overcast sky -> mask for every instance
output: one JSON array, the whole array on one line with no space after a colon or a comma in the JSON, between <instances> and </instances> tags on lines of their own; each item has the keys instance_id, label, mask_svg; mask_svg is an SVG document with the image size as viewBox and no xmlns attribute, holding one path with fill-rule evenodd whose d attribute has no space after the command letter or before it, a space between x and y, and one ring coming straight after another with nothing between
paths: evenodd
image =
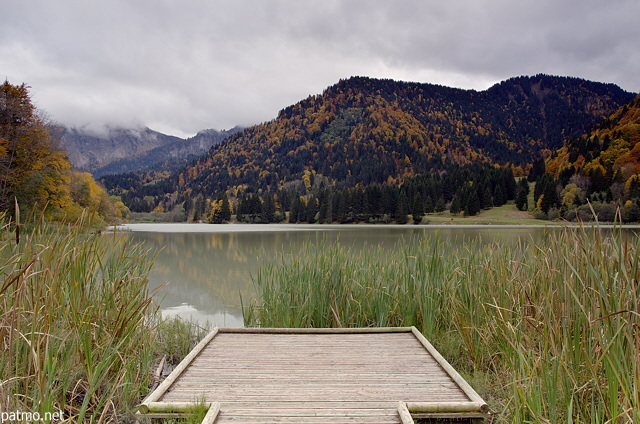
<instances>
[{"instance_id":1,"label":"overcast sky","mask_svg":"<svg viewBox=\"0 0 640 424\"><path fill-rule=\"evenodd\" d=\"M358 75L423 82L483 90L497 82L515 76L541 73L575 76L602 82L614 82L627 91L640 92L640 0L318 0L106 0L0 0L0 74L14 84L25 82L30 85L34 102L54 119L69 126L100 125L147 126L166 133L185 136L206 128L227 129L236 125L250 125L273 119L279 110L350 76Z\"/></svg>"}]
</instances>

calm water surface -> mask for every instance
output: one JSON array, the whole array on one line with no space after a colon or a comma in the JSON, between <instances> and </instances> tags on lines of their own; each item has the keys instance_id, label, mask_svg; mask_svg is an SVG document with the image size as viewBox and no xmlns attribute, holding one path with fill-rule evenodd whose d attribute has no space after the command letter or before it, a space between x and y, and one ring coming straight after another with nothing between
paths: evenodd
<instances>
[{"instance_id":1,"label":"calm water surface","mask_svg":"<svg viewBox=\"0 0 640 424\"><path fill-rule=\"evenodd\" d=\"M465 240L478 238L483 244L498 241L515 244L520 240L540 240L546 232L555 230L529 226L505 227L471 226L423 226L305 225L183 224L128 224L122 227L128 231L122 234L159 252L149 282L150 289L155 290L164 316L178 316L203 323L208 321L212 325L230 327L243 327L241 299L247 302L255 293L252 278L261 266L295 253L305 244L339 244L358 249L370 249L379 246L385 251L414 237L426 234L436 237L442 243L458 244Z\"/></svg>"}]
</instances>

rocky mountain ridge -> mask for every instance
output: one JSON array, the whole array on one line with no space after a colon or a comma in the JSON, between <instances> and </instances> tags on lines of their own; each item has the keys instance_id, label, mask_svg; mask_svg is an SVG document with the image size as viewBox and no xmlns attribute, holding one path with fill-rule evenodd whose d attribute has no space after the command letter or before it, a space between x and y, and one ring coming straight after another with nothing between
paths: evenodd
<instances>
[{"instance_id":1,"label":"rocky mountain ridge","mask_svg":"<svg viewBox=\"0 0 640 424\"><path fill-rule=\"evenodd\" d=\"M61 147L67 152L71 165L80 170L90 172L97 177L108 174L132 172L146 169L158 163L166 163L167 168L171 169L181 165L189 158L201 155L206 152L214 145L219 143L228 137L242 130L239 126L228 130L205 129L199 132L194 136L186 139L161 133L146 127L142 128L130 128L108 127L101 131L93 131L81 128L72 128L61 126L59 130Z\"/></svg>"}]
</instances>

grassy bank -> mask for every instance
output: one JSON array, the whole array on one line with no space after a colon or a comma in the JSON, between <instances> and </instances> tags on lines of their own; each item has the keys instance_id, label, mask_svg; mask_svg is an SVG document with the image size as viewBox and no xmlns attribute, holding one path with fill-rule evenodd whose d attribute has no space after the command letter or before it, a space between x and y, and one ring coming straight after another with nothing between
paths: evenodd
<instances>
[{"instance_id":1,"label":"grassy bank","mask_svg":"<svg viewBox=\"0 0 640 424\"><path fill-rule=\"evenodd\" d=\"M382 251L355 252L342 247L308 247L261 271L255 279L262 298L245 309L245 324L281 327L417 326L488 401L501 423L571 423L640 422L640 402L637 385L640 380L640 289L638 285L640 242L620 234L603 237L598 230L568 230L552 233L536 244L524 242L517 246L496 243L486 247L472 241L456 249L429 237L413 240L384 255Z\"/></svg>"},{"instance_id":2,"label":"grassy bank","mask_svg":"<svg viewBox=\"0 0 640 424\"><path fill-rule=\"evenodd\" d=\"M487 224L498 225L544 225L555 224L551 221L535 219L531 213L524 211L520 211L511 203L499 207L495 207L488 210L481 210L479 214L475 216L464 216L461 214L452 214L447 211L439 213L434 213L426 214L424 218L430 224L439 224L444 225L448 224L465 225L471 224L476 225L483 225Z\"/></svg>"},{"instance_id":3,"label":"grassy bank","mask_svg":"<svg viewBox=\"0 0 640 424\"><path fill-rule=\"evenodd\" d=\"M158 323L146 285L153 258L143 247L126 244L125 238L90 233L82 223L63 227L44 224L31 225L28 231L23 230L18 245L13 227L0 216L1 239L0 244L0 362L0 412L37 412L43 417L48 413L61 413L67 422L128 422L130 410L148 391L151 380L150 371L162 350L182 353L190 348L189 326L173 327Z\"/></svg>"}]
</instances>

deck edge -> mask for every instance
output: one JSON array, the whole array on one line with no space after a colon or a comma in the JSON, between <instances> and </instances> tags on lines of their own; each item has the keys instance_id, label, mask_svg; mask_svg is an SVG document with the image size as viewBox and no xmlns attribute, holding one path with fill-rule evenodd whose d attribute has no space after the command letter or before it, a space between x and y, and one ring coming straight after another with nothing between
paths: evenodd
<instances>
[{"instance_id":1,"label":"deck edge","mask_svg":"<svg viewBox=\"0 0 640 424\"><path fill-rule=\"evenodd\" d=\"M271 328L273 327L266 328L257 327L255 328L218 328L219 333L261 334L259 333L270 334L356 334L379 333L411 333L413 327L365 327L343 328Z\"/></svg>"},{"instance_id":2,"label":"deck edge","mask_svg":"<svg viewBox=\"0 0 640 424\"><path fill-rule=\"evenodd\" d=\"M411 329L412 333L444 370L460 388L470 400L469 407L478 408L473 411L488 412L488 406L484 400L480 396L469 384L448 362L422 334L414 325ZM471 410L464 412L472 412Z\"/></svg>"},{"instance_id":3,"label":"deck edge","mask_svg":"<svg viewBox=\"0 0 640 424\"><path fill-rule=\"evenodd\" d=\"M401 424L414 424L414 421L412 416L409 410L406 402L399 401L397 409L399 418L400 418Z\"/></svg>"},{"instance_id":4,"label":"deck edge","mask_svg":"<svg viewBox=\"0 0 640 424\"><path fill-rule=\"evenodd\" d=\"M150 403L155 402L163 396L167 390L201 352L204 348L218 333L219 329L216 327L200 341L166 378L148 397L144 399L140 406L147 405Z\"/></svg>"}]
</instances>

